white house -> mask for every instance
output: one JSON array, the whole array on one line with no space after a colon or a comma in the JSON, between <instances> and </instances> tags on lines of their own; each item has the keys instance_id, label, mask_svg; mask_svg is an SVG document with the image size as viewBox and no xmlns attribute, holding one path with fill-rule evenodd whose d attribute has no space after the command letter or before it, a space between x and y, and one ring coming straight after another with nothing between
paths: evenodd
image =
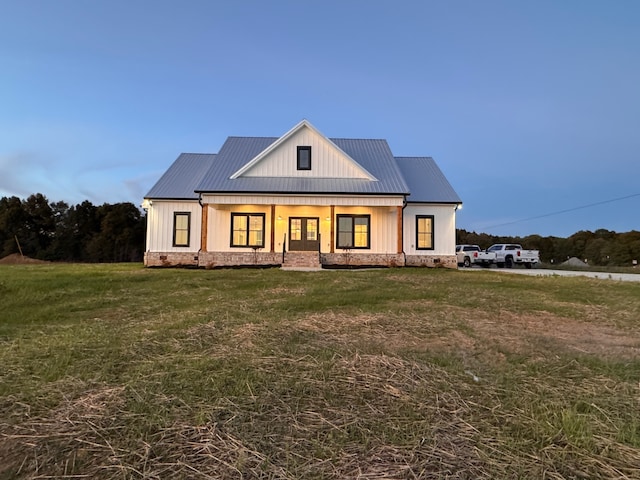
<instances>
[{"instance_id":1,"label":"white house","mask_svg":"<svg viewBox=\"0 0 640 480\"><path fill-rule=\"evenodd\" d=\"M282 137L228 137L217 154L181 154L144 198L143 206L147 211L147 228L145 266L197 266L210 268L220 266L395 266L416 265L456 267L455 242L455 215L462 202L431 157L394 157L386 141L381 139L328 139L304 119Z\"/></svg>"}]
</instances>

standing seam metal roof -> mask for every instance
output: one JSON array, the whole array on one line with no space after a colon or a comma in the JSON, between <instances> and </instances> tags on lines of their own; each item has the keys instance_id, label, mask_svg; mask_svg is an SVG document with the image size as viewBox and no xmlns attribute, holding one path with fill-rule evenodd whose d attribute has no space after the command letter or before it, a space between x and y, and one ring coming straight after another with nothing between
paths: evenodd
<instances>
[{"instance_id":1,"label":"standing seam metal roof","mask_svg":"<svg viewBox=\"0 0 640 480\"><path fill-rule=\"evenodd\" d=\"M250 193L312 193L383 195L408 195L407 201L413 203L461 203L459 197L435 162L431 157L393 157L386 141L379 139L330 139L342 150L378 179L374 181L360 179L308 178L286 177L280 178L258 177L242 177L230 179L231 175L276 141L278 137L228 137L218 154L204 154L184 153L180 155L147 194L144 198L197 200L200 192L223 193L243 192Z\"/></svg>"},{"instance_id":2,"label":"standing seam metal roof","mask_svg":"<svg viewBox=\"0 0 640 480\"><path fill-rule=\"evenodd\" d=\"M168 199L176 199L174 200L186 199L190 200L199 198L199 195L194 191L197 185L205 174L213 164L217 154L204 154L182 153L156 183L145 196L145 198Z\"/></svg>"},{"instance_id":3,"label":"standing seam metal roof","mask_svg":"<svg viewBox=\"0 0 640 480\"><path fill-rule=\"evenodd\" d=\"M363 179L275 177L242 177L231 179L230 177L279 138L273 137L229 137L220 150L214 163L196 188L197 192L208 193L221 192L274 193L342 193L365 194L408 194L409 190L385 140L359 139L331 139L335 144L375 177L377 181L361 180Z\"/></svg>"},{"instance_id":4,"label":"standing seam metal roof","mask_svg":"<svg viewBox=\"0 0 640 480\"><path fill-rule=\"evenodd\" d=\"M461 203L461 200L451 185L435 162L432 157L394 157L403 174L408 184L411 193L407 198L407 202L412 203Z\"/></svg>"}]
</instances>

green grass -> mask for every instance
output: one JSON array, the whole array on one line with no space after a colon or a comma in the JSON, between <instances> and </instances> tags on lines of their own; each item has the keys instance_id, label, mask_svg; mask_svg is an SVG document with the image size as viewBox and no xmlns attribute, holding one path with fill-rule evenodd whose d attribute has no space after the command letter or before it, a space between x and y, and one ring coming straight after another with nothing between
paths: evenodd
<instances>
[{"instance_id":1,"label":"green grass","mask_svg":"<svg viewBox=\"0 0 640 480\"><path fill-rule=\"evenodd\" d=\"M279 270L209 270L145 269L138 265L0 265L0 479L36 478L312 478L640 478L640 284L582 278L509 276L488 271L471 275L444 269L395 269L356 271L286 272Z\"/></svg>"}]
</instances>

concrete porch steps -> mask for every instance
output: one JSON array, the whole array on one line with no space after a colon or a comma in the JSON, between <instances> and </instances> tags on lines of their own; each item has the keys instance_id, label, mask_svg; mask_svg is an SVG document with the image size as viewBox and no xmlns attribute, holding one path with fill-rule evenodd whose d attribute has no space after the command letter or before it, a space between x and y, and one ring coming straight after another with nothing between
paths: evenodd
<instances>
[{"instance_id":1,"label":"concrete porch steps","mask_svg":"<svg viewBox=\"0 0 640 480\"><path fill-rule=\"evenodd\" d=\"M284 262L282 265L282 269L287 270L321 270L322 266L319 260L319 255L317 251L306 252L299 252L295 251L285 253Z\"/></svg>"}]
</instances>

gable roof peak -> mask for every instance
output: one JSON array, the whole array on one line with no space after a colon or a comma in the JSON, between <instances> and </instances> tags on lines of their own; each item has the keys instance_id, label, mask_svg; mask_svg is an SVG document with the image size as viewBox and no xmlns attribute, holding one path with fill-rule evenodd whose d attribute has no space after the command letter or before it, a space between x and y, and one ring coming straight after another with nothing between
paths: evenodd
<instances>
[{"instance_id":1,"label":"gable roof peak","mask_svg":"<svg viewBox=\"0 0 640 480\"><path fill-rule=\"evenodd\" d=\"M306 119L302 120L282 136L278 138L265 149L241 168L232 174L229 179L233 180L240 177L254 166L301 130L307 128L317 135L322 138L359 168L371 181L376 181L377 179L337 145L333 141L323 134Z\"/></svg>"}]
</instances>

